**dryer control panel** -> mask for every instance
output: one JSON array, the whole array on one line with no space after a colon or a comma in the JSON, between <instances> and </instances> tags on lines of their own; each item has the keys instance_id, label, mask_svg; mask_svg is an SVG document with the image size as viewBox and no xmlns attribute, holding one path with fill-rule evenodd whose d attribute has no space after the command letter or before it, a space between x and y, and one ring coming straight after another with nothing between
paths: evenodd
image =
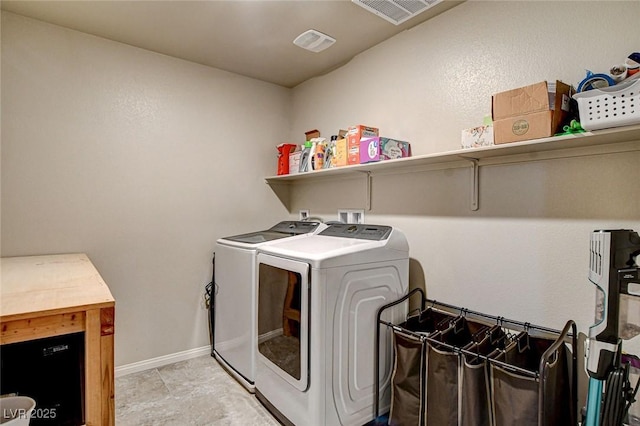
<instances>
[{"instance_id":1,"label":"dryer control panel","mask_svg":"<svg viewBox=\"0 0 640 426\"><path fill-rule=\"evenodd\" d=\"M315 222L295 221L282 221L268 230L274 232L279 232L279 233L295 235L310 233L314 231L319 225L319 222Z\"/></svg>"},{"instance_id":2,"label":"dryer control panel","mask_svg":"<svg viewBox=\"0 0 640 426\"><path fill-rule=\"evenodd\" d=\"M381 225L355 224L333 224L318 234L318 235L369 240L373 240L378 241L387 239L391 233L393 227Z\"/></svg>"}]
</instances>

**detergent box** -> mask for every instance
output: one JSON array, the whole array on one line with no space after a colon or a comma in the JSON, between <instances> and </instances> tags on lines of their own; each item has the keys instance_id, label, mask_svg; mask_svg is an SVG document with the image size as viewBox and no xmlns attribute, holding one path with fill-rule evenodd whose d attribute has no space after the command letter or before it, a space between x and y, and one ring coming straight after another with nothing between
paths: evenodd
<instances>
[{"instance_id":1,"label":"detergent box","mask_svg":"<svg viewBox=\"0 0 640 426\"><path fill-rule=\"evenodd\" d=\"M368 137L377 137L379 131L377 128L361 125L349 126L347 133L347 143L348 155L347 160L348 164L360 164L360 139Z\"/></svg>"},{"instance_id":2,"label":"detergent box","mask_svg":"<svg viewBox=\"0 0 640 426\"><path fill-rule=\"evenodd\" d=\"M461 148L465 149L470 148L474 148L494 145L493 125L482 125L477 127L462 130L461 141Z\"/></svg>"},{"instance_id":3,"label":"detergent box","mask_svg":"<svg viewBox=\"0 0 640 426\"><path fill-rule=\"evenodd\" d=\"M341 139L337 139L335 143L335 156L333 159L332 166L335 167L346 166L348 163L348 156L347 139L343 138Z\"/></svg>"},{"instance_id":4,"label":"detergent box","mask_svg":"<svg viewBox=\"0 0 640 426\"><path fill-rule=\"evenodd\" d=\"M380 161L380 137L365 137L360 140L360 145L359 149L360 161L361 164Z\"/></svg>"},{"instance_id":5,"label":"detergent box","mask_svg":"<svg viewBox=\"0 0 640 426\"><path fill-rule=\"evenodd\" d=\"M300 162L301 158L302 151L296 151L294 152L290 152L289 155L289 161L288 165L289 171L288 169L289 174L295 174L299 173Z\"/></svg>"},{"instance_id":6,"label":"detergent box","mask_svg":"<svg viewBox=\"0 0 640 426\"><path fill-rule=\"evenodd\" d=\"M409 142L401 141L384 137L380 137L380 160L386 160L409 157L411 156L411 148Z\"/></svg>"}]
</instances>

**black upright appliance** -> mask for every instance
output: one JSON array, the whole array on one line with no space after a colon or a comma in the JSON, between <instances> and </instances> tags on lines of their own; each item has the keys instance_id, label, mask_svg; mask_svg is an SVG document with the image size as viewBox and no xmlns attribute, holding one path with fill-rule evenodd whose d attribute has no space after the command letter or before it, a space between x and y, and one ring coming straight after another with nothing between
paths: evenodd
<instances>
[{"instance_id":1,"label":"black upright appliance","mask_svg":"<svg viewBox=\"0 0 640 426\"><path fill-rule=\"evenodd\" d=\"M12 394L28 396L36 401L36 406L32 414L30 426L46 425L67 426L84 424L84 356L85 336L84 331L65 335L3 345L1 351L0 394L5 395Z\"/></svg>"},{"instance_id":2,"label":"black upright appliance","mask_svg":"<svg viewBox=\"0 0 640 426\"><path fill-rule=\"evenodd\" d=\"M638 390L637 386L633 390L629 381L629 366L621 364L622 341L631 339L640 334L640 236L637 232L627 229L593 231L590 241L590 256L589 279L596 287L596 297L595 324L590 327L586 367L589 377L589 386L584 426L618 426L622 423Z\"/></svg>"}]
</instances>

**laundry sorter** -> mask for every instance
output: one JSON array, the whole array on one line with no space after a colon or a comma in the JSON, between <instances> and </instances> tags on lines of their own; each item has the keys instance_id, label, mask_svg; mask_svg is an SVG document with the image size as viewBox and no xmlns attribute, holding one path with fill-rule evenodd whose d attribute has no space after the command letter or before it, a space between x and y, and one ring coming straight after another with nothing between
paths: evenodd
<instances>
[{"instance_id":1,"label":"laundry sorter","mask_svg":"<svg viewBox=\"0 0 640 426\"><path fill-rule=\"evenodd\" d=\"M561 331L482 313L427 299L422 289L417 288L401 298L378 309L376 338L379 342L381 329L388 328L393 332L394 361L391 382L391 400L388 420L380 414L376 395L374 409L378 423L386 422L393 425L457 426L553 426L577 424L577 332L575 321L569 320ZM421 300L417 312L409 314L403 323L395 323L382 319L385 311L407 302L411 296L420 294ZM379 377L376 373L374 389L378 389Z\"/></svg>"}]
</instances>

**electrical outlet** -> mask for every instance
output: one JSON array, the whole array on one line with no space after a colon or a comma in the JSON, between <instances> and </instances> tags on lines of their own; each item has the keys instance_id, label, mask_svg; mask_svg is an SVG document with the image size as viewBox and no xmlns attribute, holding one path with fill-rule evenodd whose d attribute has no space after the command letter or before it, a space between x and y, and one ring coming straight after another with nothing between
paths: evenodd
<instances>
[{"instance_id":1,"label":"electrical outlet","mask_svg":"<svg viewBox=\"0 0 640 426\"><path fill-rule=\"evenodd\" d=\"M306 210L299 210L299 220L303 220L307 219L310 215L310 213L308 209L304 209Z\"/></svg>"},{"instance_id":2,"label":"electrical outlet","mask_svg":"<svg viewBox=\"0 0 640 426\"><path fill-rule=\"evenodd\" d=\"M364 223L364 209L338 209L338 220L345 223L361 224Z\"/></svg>"}]
</instances>

